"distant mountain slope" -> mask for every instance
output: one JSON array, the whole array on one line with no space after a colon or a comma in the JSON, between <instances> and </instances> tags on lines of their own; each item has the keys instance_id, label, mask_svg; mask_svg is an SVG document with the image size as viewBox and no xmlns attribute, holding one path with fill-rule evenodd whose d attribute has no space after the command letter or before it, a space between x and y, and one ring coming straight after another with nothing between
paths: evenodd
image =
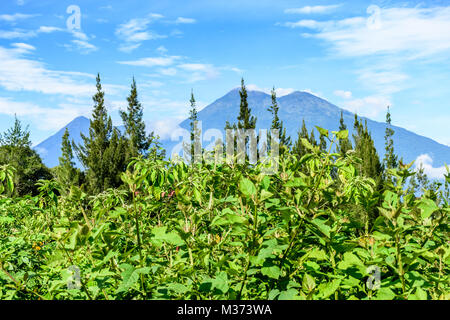
<instances>
[{"instance_id":1,"label":"distant mountain slope","mask_svg":"<svg viewBox=\"0 0 450 320\"><path fill-rule=\"evenodd\" d=\"M287 130L287 134L291 136L294 141L297 137L297 133L304 119L309 132L316 126L322 127L331 130L338 130L341 109L325 100L308 93L297 91L278 99L280 109L279 115ZM434 167L440 167L446 163L450 164L450 147L446 146L402 128L394 126L395 133L394 140L396 153L407 162L414 161L420 154L427 154L431 156ZM203 134L209 129L218 129L223 132L226 120L235 124L239 110L240 100L239 89L234 89L198 112L198 117L202 124ZM271 97L267 93L256 91L248 91L248 100L251 111L257 118L257 129L270 128L271 116L267 109L271 102ZM61 153L60 149L62 137L65 127L57 133L35 147L42 156L45 164L50 167L56 166ZM386 124L363 118L367 123L370 130L381 159L384 155L384 139ZM80 116L67 125L71 138L77 143L81 142L80 133L88 134L89 119ZM353 113L343 110L344 120L351 134L353 130L354 117ZM178 142L168 139L161 141L169 156L173 148ZM189 130L189 118L179 124L184 129ZM320 135L316 131L316 139ZM204 142L204 146L210 143Z\"/></svg>"},{"instance_id":2,"label":"distant mountain slope","mask_svg":"<svg viewBox=\"0 0 450 320\"><path fill-rule=\"evenodd\" d=\"M61 148L62 138L67 127L69 131L69 137L70 141L74 140L73 141L79 145L82 141L80 134L88 135L89 133L90 120L85 117L81 116L76 118L56 133L45 140L33 148L41 155L44 163L51 168L59 164L59 158L61 155ZM74 160L79 168L80 164L77 159Z\"/></svg>"},{"instance_id":3,"label":"distant mountain slope","mask_svg":"<svg viewBox=\"0 0 450 320\"><path fill-rule=\"evenodd\" d=\"M296 91L288 95L278 98L279 110L279 117L283 121L287 131L294 141L297 137L297 133L302 124L303 118L309 131L317 126L332 130L338 130L341 110L343 111L344 120L350 132L353 133L354 113L341 109L325 100L308 93ZM419 155L427 153L432 157L434 166L442 166L446 163L450 163L450 147L441 144L429 138L424 137L402 128L393 125L395 131L394 140L396 153L403 157L404 161L410 162L416 159ZM197 117L202 123L203 132L211 128L223 129L227 120L231 123L235 123L239 110L240 100L239 89L234 89L199 112ZM270 95L257 91L248 91L248 98L249 106L253 115L257 116L257 129L270 127L272 119L267 109L271 102ZM386 124L374 121L366 118L362 118L367 124L373 138L380 157L384 158L384 139ZM189 131L189 118L179 125ZM316 131L316 138L320 137Z\"/></svg>"}]
</instances>

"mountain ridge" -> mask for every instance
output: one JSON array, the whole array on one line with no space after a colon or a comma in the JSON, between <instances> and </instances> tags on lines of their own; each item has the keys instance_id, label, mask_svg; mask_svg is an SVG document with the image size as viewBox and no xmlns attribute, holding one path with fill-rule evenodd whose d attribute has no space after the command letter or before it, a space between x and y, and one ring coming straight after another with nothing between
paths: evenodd
<instances>
[{"instance_id":1,"label":"mountain ridge","mask_svg":"<svg viewBox=\"0 0 450 320\"><path fill-rule=\"evenodd\" d=\"M302 91L295 91L277 98L279 109L279 117L283 121L287 133L294 142L304 119L309 132L316 126L322 127L332 131L338 131L341 110L350 135L353 133L354 114L310 93ZM417 159L419 155L428 154L433 160L433 166L438 167L450 162L450 147L435 141L429 138L397 126L392 126L395 132L394 137L394 151L408 163ZM239 88L236 87L198 112L198 118L202 123L203 134L209 129L219 129L223 135L225 122L236 123L240 103ZM51 167L58 164L62 136L66 127L69 128L70 139L77 143L81 143L80 133L88 134L89 124L89 119L85 117L77 117L62 129L39 144L35 148L42 156L45 164ZM265 92L254 90L248 90L248 103L252 113L257 119L256 129L269 129L272 120L270 113L267 109L271 102L271 96ZM365 117L359 117L362 121L366 121L381 160L384 155L384 138L386 123L375 121ZM162 138L161 143L166 150L166 154L170 156L172 149L180 142ZM189 119L185 119L178 126L189 131Z\"/></svg>"}]
</instances>

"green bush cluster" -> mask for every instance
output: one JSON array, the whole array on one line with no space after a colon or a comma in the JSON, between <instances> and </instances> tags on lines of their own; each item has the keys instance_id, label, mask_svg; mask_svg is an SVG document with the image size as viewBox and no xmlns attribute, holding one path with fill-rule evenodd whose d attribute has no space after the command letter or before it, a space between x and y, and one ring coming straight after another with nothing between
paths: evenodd
<instances>
[{"instance_id":1,"label":"green bush cluster","mask_svg":"<svg viewBox=\"0 0 450 320\"><path fill-rule=\"evenodd\" d=\"M329 299L336 300L359 299L450 299L449 286L450 254L448 216L450 210L449 199L440 191L427 191L419 198L404 187L407 179L414 175L409 165L401 164L388 172L394 178L380 192L374 179L358 174L360 161L351 150L346 154L326 152L304 140L308 152L300 158L289 154L277 159L279 171L274 175L265 175L263 164L251 165L205 164L189 165L139 157L132 161L122 176L123 186L91 197L78 187L72 186L68 192L59 192L60 187L56 181L42 180L39 185L39 195L19 198L0 197L0 299L281 299ZM4 190L13 188L11 167L3 166L0 170L0 183ZM333 135L346 140L348 132L342 131ZM333 137L330 147L337 142Z\"/></svg>"}]
</instances>

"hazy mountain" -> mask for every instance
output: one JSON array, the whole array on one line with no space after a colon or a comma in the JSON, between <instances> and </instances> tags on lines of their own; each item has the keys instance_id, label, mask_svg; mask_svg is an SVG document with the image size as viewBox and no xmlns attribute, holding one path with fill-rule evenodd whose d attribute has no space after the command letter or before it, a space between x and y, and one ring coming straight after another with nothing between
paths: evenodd
<instances>
[{"instance_id":1,"label":"hazy mountain","mask_svg":"<svg viewBox=\"0 0 450 320\"><path fill-rule=\"evenodd\" d=\"M325 100L308 93L297 91L285 96L278 98L279 109L279 117L283 121L289 135L295 140L303 118L309 131L317 126L332 130L338 130L341 109ZM450 162L450 147L446 146L402 128L393 126L395 131L394 140L396 153L407 162L414 161L420 154L428 154L433 160L433 166L438 167ZM198 117L202 124L203 134L209 129L218 129L222 131L226 122L235 123L239 110L240 100L239 89L235 89L198 112ZM267 93L256 91L248 91L248 101L252 114L257 117L257 129L270 128L271 116L267 109L271 102L271 97ZM40 144L36 148L41 154L45 163L51 167L57 165L60 154L61 140L65 127L57 133ZM385 124L364 118L367 122L380 157L384 157L384 146ZM80 142L79 133L87 134L89 126L89 119L80 116L67 125L70 135L76 142ZM344 120L351 133L353 129L354 114L343 109ZM175 145L180 143L169 139L161 141L169 156ZM183 128L189 130L189 118L179 124ZM209 141L204 141L204 146L209 145ZM315 132L316 138L320 135Z\"/></svg>"}]
</instances>

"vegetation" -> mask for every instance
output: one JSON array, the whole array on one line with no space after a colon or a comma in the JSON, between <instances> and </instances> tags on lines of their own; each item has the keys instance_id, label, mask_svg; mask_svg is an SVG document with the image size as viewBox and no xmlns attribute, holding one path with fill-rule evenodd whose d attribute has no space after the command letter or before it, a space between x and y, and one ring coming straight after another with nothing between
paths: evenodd
<instances>
[{"instance_id":1,"label":"vegetation","mask_svg":"<svg viewBox=\"0 0 450 320\"><path fill-rule=\"evenodd\" d=\"M84 138L84 145L75 147L85 168L84 173L74 167L72 150L67 131L62 142L63 155L53 178L44 176L35 181L36 193L21 194L17 189L23 187L23 167L9 160L0 164L0 299L307 299L345 300L350 299L450 299L449 193L450 168L443 185L432 185L411 169L412 164L381 165L368 129L355 117L354 149L349 140L349 133L341 119L341 131L329 133L326 129L316 127L322 142L318 143L304 124L292 149L288 147L278 161L278 173L265 175L266 163L249 164L248 158L243 164L173 162L165 160L156 142L151 148L148 139L142 132L142 107L138 101L136 85L133 79L128 111L121 114L124 121L129 123L123 136L112 126L104 105L104 94L98 77L90 135ZM28 135L16 120L15 129L3 136L2 147L29 148ZM245 86L242 80L239 128L253 128L256 121L245 102ZM271 110L274 117L273 127L284 131L277 115L276 97L274 93ZM191 93L191 122L197 119L194 97ZM421 182L411 188L412 177ZM125 150L133 155L128 162ZM418 191L419 185L427 187Z\"/></svg>"}]
</instances>

